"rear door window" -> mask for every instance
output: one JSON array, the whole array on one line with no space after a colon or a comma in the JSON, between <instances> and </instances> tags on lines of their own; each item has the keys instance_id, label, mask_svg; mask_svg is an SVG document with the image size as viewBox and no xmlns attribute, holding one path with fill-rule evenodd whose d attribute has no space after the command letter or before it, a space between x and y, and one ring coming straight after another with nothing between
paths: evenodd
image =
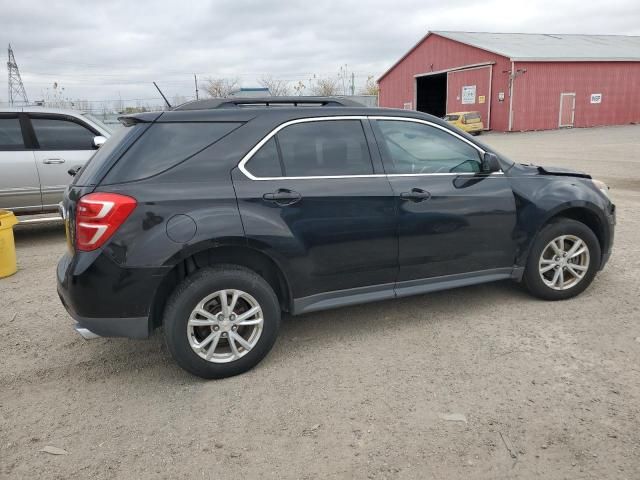
<instances>
[{"instance_id":1,"label":"rear door window","mask_svg":"<svg viewBox=\"0 0 640 480\"><path fill-rule=\"evenodd\" d=\"M95 148L93 142L94 137L98 134L77 122L71 120L60 118L31 118L31 122L40 148L40 150L92 150Z\"/></svg>"},{"instance_id":2,"label":"rear door window","mask_svg":"<svg viewBox=\"0 0 640 480\"><path fill-rule=\"evenodd\" d=\"M25 148L20 122L17 116L14 117L8 117L0 118L0 150L20 150Z\"/></svg>"},{"instance_id":3,"label":"rear door window","mask_svg":"<svg viewBox=\"0 0 640 480\"><path fill-rule=\"evenodd\" d=\"M300 123L288 126L276 134L280 145L285 177L368 175L373 173L373 167L366 139L362 125L359 120L331 120Z\"/></svg>"},{"instance_id":4,"label":"rear door window","mask_svg":"<svg viewBox=\"0 0 640 480\"><path fill-rule=\"evenodd\" d=\"M256 177L304 177L317 176L321 177L334 176L368 175L373 173L373 167L367 141L360 120L319 120L290 125L284 128L259 149L246 165L247 170Z\"/></svg>"},{"instance_id":5,"label":"rear door window","mask_svg":"<svg viewBox=\"0 0 640 480\"><path fill-rule=\"evenodd\" d=\"M241 125L241 123L221 122L186 123L154 123L149 128L127 151L110 171L104 181L106 183L117 183L138 180L156 175L177 165L208 147Z\"/></svg>"}]
</instances>

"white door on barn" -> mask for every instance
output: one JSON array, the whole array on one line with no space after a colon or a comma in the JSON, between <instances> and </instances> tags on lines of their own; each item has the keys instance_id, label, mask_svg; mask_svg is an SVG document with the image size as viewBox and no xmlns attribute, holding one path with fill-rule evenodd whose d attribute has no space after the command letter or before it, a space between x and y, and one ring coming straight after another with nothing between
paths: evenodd
<instances>
[{"instance_id":1,"label":"white door on barn","mask_svg":"<svg viewBox=\"0 0 640 480\"><path fill-rule=\"evenodd\" d=\"M575 107L575 93L561 93L560 98L559 123L559 127L574 127Z\"/></svg>"}]
</instances>

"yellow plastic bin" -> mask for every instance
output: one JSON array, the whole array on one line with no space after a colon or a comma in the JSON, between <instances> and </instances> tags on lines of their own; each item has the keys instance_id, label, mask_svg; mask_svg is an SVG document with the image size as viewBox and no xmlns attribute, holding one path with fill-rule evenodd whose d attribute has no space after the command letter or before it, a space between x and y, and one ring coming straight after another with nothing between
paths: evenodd
<instances>
[{"instance_id":1,"label":"yellow plastic bin","mask_svg":"<svg viewBox=\"0 0 640 480\"><path fill-rule=\"evenodd\" d=\"M0 210L0 278L6 277L14 274L17 270L17 262L14 238L13 233L13 226L17 224L18 220L12 212L8 211Z\"/></svg>"}]
</instances>

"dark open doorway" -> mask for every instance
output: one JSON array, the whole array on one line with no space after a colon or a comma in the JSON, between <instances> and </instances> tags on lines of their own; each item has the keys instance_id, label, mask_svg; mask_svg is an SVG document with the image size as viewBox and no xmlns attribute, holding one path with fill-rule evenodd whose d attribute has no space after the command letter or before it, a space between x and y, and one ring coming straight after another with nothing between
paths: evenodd
<instances>
[{"instance_id":1,"label":"dark open doorway","mask_svg":"<svg viewBox=\"0 0 640 480\"><path fill-rule=\"evenodd\" d=\"M417 78L416 88L417 88L416 106L418 111L428 113L438 117L443 117L446 113L447 79L447 73L429 75Z\"/></svg>"}]
</instances>

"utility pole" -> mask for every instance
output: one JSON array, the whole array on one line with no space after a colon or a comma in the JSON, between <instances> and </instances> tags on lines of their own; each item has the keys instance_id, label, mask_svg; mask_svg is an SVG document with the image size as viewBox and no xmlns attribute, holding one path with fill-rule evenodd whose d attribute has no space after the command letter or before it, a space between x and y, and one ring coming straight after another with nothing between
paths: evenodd
<instances>
[{"instance_id":1,"label":"utility pole","mask_svg":"<svg viewBox=\"0 0 640 480\"><path fill-rule=\"evenodd\" d=\"M195 73L194 74L195 92L195 96L196 100L199 100L199 95L198 88L197 77Z\"/></svg>"},{"instance_id":2,"label":"utility pole","mask_svg":"<svg viewBox=\"0 0 640 480\"><path fill-rule=\"evenodd\" d=\"M351 77L351 95L354 96L355 94L355 76L354 72L352 72Z\"/></svg>"},{"instance_id":3,"label":"utility pole","mask_svg":"<svg viewBox=\"0 0 640 480\"><path fill-rule=\"evenodd\" d=\"M8 59L7 63L8 73L8 95L9 103L12 107L16 101L20 101L21 97L24 104L28 104L28 100L25 88L24 87L14 55L11 45L9 43L8 50Z\"/></svg>"}]
</instances>

